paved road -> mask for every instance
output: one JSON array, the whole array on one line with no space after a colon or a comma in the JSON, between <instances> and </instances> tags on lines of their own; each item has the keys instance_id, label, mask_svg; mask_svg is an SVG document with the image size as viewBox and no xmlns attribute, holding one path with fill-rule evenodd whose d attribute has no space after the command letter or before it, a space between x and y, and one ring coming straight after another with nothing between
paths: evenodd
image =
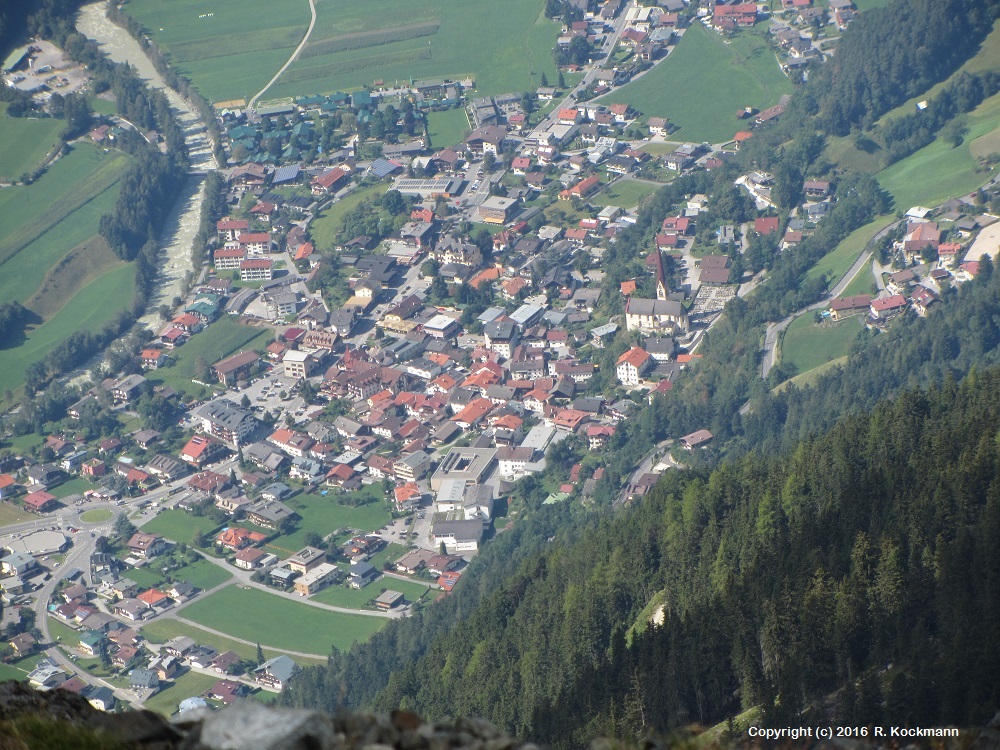
<instances>
[{"instance_id":1,"label":"paved road","mask_svg":"<svg viewBox=\"0 0 1000 750\"><path fill-rule=\"evenodd\" d=\"M761 366L761 377L766 378L776 362L779 349L781 334L796 317L808 312L825 308L831 299L841 296L849 284L865 265L872 261L873 251L865 249L852 266L827 295L820 300L798 311L776 323L769 324L766 331ZM866 246L867 247L896 228L899 222L895 222L876 233ZM881 274L875 272L873 267L873 271L881 289L884 288L881 278Z\"/></svg>"},{"instance_id":2,"label":"paved road","mask_svg":"<svg viewBox=\"0 0 1000 750\"><path fill-rule=\"evenodd\" d=\"M654 448L650 450L634 471L630 474L619 494L612 504L614 506L619 506L623 505L627 497L627 490L628 486L638 481L641 477L652 469L653 463L664 449L673 443L673 439L666 439L657 444ZM673 465L673 461L667 455L664 458L667 463Z\"/></svg>"},{"instance_id":3,"label":"paved road","mask_svg":"<svg viewBox=\"0 0 1000 750\"><path fill-rule=\"evenodd\" d=\"M254 95L248 103L248 109L253 110L257 102L263 95L278 79L297 58L308 42L315 25L316 19L316 12L314 0L309 0L311 17L309 25L301 41L289 58L261 91Z\"/></svg>"}]
</instances>

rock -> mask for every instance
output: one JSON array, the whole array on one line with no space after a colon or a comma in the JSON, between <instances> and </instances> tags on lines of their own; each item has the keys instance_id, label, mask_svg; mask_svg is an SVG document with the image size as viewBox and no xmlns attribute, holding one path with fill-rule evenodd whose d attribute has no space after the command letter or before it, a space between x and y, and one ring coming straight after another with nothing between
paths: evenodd
<instances>
[{"instance_id":1,"label":"rock","mask_svg":"<svg viewBox=\"0 0 1000 750\"><path fill-rule=\"evenodd\" d=\"M310 750L332 750L339 746L331 720L324 714L313 711L269 708L257 703L246 702L234 704L206 719L201 729L200 746L206 750Z\"/></svg>"},{"instance_id":2,"label":"rock","mask_svg":"<svg viewBox=\"0 0 1000 750\"><path fill-rule=\"evenodd\" d=\"M423 723L419 716L411 712L399 710L391 712L391 721L396 728L401 731L411 731L416 729Z\"/></svg>"}]
</instances>

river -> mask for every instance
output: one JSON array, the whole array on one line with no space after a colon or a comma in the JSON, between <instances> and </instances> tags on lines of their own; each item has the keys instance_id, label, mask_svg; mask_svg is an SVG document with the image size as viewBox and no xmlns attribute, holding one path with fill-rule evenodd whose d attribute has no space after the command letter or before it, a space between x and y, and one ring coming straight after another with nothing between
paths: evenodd
<instances>
[{"instance_id":1,"label":"river","mask_svg":"<svg viewBox=\"0 0 1000 750\"><path fill-rule=\"evenodd\" d=\"M76 24L79 32L99 43L102 50L115 62L131 64L150 87L164 92L184 133L193 171L214 170L218 168L206 127L196 110L176 92L167 86L137 42L123 29L110 21L105 15L106 1L82 6ZM151 293L147 313L138 321L154 330L163 324L156 310L162 304L171 305L174 298L180 296L184 277L187 272L195 272L192 262L192 248L199 228L205 195L204 177L192 174L182 190L169 215L160 237L162 253L158 277Z\"/></svg>"}]
</instances>

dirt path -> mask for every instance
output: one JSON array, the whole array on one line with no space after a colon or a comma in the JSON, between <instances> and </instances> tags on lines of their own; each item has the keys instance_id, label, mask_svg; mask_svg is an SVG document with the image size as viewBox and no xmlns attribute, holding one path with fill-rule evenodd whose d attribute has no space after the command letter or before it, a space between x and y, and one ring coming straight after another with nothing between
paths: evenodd
<instances>
[{"instance_id":1,"label":"dirt path","mask_svg":"<svg viewBox=\"0 0 1000 750\"><path fill-rule=\"evenodd\" d=\"M257 102L297 58L308 42L314 28L317 17L314 0L309 0L311 16L309 25L301 41L289 58L263 89L252 97L248 105L248 109L253 110Z\"/></svg>"}]
</instances>

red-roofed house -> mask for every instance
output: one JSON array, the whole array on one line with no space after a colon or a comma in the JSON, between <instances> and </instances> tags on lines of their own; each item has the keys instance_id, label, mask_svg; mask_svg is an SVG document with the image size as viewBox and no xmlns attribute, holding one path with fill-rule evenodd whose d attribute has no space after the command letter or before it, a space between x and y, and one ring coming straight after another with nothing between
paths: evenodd
<instances>
[{"instance_id":1,"label":"red-roofed house","mask_svg":"<svg viewBox=\"0 0 1000 750\"><path fill-rule=\"evenodd\" d=\"M642 377L654 362L650 354L640 347L633 347L625 353L616 361L616 374L619 381L624 385L637 386L642 382Z\"/></svg>"},{"instance_id":2,"label":"red-roofed house","mask_svg":"<svg viewBox=\"0 0 1000 750\"><path fill-rule=\"evenodd\" d=\"M324 195L333 193L340 188L337 186L346 179L350 173L350 169L347 167L338 166L313 179L312 184L312 193L315 195Z\"/></svg>"},{"instance_id":3,"label":"red-roofed house","mask_svg":"<svg viewBox=\"0 0 1000 750\"><path fill-rule=\"evenodd\" d=\"M875 318L886 319L905 310L907 303L906 298L899 294L888 297L872 300L870 307L871 315Z\"/></svg>"},{"instance_id":4,"label":"red-roofed house","mask_svg":"<svg viewBox=\"0 0 1000 750\"><path fill-rule=\"evenodd\" d=\"M761 236L765 236L777 231L778 231L780 222L779 217L763 217L755 219L754 231Z\"/></svg>"},{"instance_id":5,"label":"red-roofed house","mask_svg":"<svg viewBox=\"0 0 1000 750\"><path fill-rule=\"evenodd\" d=\"M44 491L35 491L25 496L22 501L28 510L38 513L48 512L54 509L57 505L57 501L54 495Z\"/></svg>"}]
</instances>

